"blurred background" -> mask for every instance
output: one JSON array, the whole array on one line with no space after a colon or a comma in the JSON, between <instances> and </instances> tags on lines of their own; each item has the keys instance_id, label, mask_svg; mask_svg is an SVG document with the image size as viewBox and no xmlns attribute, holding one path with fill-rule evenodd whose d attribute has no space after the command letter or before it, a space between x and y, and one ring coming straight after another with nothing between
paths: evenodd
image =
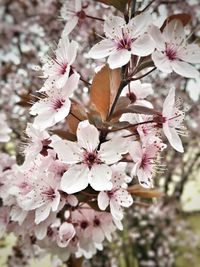
<instances>
[{"instance_id":1,"label":"blurred background","mask_svg":"<svg viewBox=\"0 0 200 267\"><path fill-rule=\"evenodd\" d=\"M112 243L106 244L103 252L99 252L92 260L83 262L85 266L95 267L185 267L189 265L200 267L200 142L199 138L200 126L200 110L199 106L200 92L200 79L196 81L182 78L175 74L166 76L158 71L142 80L152 83L155 93L151 99L156 107L161 109L163 100L171 86L176 86L177 94L181 97L183 108L187 111L185 123L186 129L182 138L185 150L183 155L169 148L163 153L163 162L166 166L163 172L156 174L155 179L156 186L164 193L163 198L152 200L135 198L133 206L129 209L124 220L124 231L116 233ZM0 158L5 153L16 159L19 164L24 160L21 151L21 144L26 123L31 120L28 111L30 104L34 99L33 95L43 84L39 70L45 55L54 48L59 39L64 23L60 17L60 11L65 1L57 0L0 0L0 112L6 116L7 124L12 130L11 139L8 143L0 144ZM165 18L171 14L188 13L192 15L192 19L188 29L191 41L196 40L200 45L200 0L171 0L167 1L155 0L149 9L161 25ZM51 255L25 255L24 244L17 243L13 235L0 238L0 267L23 266L41 267L59 266L59 261L50 261ZM88 80L92 78L93 70L95 63L87 58L88 49L100 38L94 33L103 34L100 22L85 21L80 27L71 34L71 38L80 42L81 52L75 65ZM111 12L117 14L115 9L99 4L93 0L89 0L88 13L102 17ZM88 88L81 83L76 98L83 97L82 102L87 98ZM137 1L138 8L142 8L152 1ZM70 4L75 0L66 0Z\"/></svg>"}]
</instances>

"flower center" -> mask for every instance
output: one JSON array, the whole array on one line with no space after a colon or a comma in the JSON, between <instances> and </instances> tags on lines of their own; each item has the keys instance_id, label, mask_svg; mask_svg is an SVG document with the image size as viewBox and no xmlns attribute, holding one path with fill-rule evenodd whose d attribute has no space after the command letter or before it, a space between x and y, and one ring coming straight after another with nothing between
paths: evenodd
<instances>
[{"instance_id":1,"label":"flower center","mask_svg":"<svg viewBox=\"0 0 200 267\"><path fill-rule=\"evenodd\" d=\"M54 200L55 196L55 192L53 188L50 187L50 188L45 191L42 192L42 196L43 195L47 197L47 199L52 200Z\"/></svg>"},{"instance_id":2,"label":"flower center","mask_svg":"<svg viewBox=\"0 0 200 267\"><path fill-rule=\"evenodd\" d=\"M86 229L89 225L87 221L82 221L80 225L80 226L82 229Z\"/></svg>"},{"instance_id":3,"label":"flower center","mask_svg":"<svg viewBox=\"0 0 200 267\"><path fill-rule=\"evenodd\" d=\"M164 124L167 120L167 118L162 116L163 115L156 115L153 117L153 121L157 124L157 127L162 128L163 122Z\"/></svg>"},{"instance_id":4,"label":"flower center","mask_svg":"<svg viewBox=\"0 0 200 267\"><path fill-rule=\"evenodd\" d=\"M168 44L166 44L166 50L165 51L166 55L169 59L169 60L173 61L173 60L177 59L177 51L175 46Z\"/></svg>"},{"instance_id":5,"label":"flower center","mask_svg":"<svg viewBox=\"0 0 200 267\"><path fill-rule=\"evenodd\" d=\"M86 15L84 11L82 10L76 13L76 14L78 18L82 20L86 18Z\"/></svg>"},{"instance_id":6,"label":"flower center","mask_svg":"<svg viewBox=\"0 0 200 267\"><path fill-rule=\"evenodd\" d=\"M68 64L64 63L61 65L60 74L63 75L64 75L66 71L67 67L67 65Z\"/></svg>"},{"instance_id":7,"label":"flower center","mask_svg":"<svg viewBox=\"0 0 200 267\"><path fill-rule=\"evenodd\" d=\"M130 99L131 103L134 103L137 99L136 95L132 92L128 93L125 95Z\"/></svg>"},{"instance_id":8,"label":"flower center","mask_svg":"<svg viewBox=\"0 0 200 267\"><path fill-rule=\"evenodd\" d=\"M93 165L98 164L100 163L100 159L98 158L98 154L95 150L94 152L85 152L84 157L84 161L83 161L90 169Z\"/></svg>"},{"instance_id":9,"label":"flower center","mask_svg":"<svg viewBox=\"0 0 200 267\"><path fill-rule=\"evenodd\" d=\"M64 105L65 101L65 100L61 98L56 98L58 99L53 99L52 102L52 108L57 111Z\"/></svg>"}]
</instances>

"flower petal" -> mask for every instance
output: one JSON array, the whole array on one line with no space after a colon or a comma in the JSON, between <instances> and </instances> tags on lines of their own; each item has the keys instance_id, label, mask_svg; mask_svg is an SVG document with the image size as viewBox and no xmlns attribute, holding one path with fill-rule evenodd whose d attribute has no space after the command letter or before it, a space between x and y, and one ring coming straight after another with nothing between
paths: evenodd
<instances>
[{"instance_id":1,"label":"flower petal","mask_svg":"<svg viewBox=\"0 0 200 267\"><path fill-rule=\"evenodd\" d=\"M159 28L154 25L151 25L150 30L149 28L148 32L155 42L156 48L160 51L164 51L165 49L165 43L163 37Z\"/></svg>"},{"instance_id":2,"label":"flower petal","mask_svg":"<svg viewBox=\"0 0 200 267\"><path fill-rule=\"evenodd\" d=\"M104 39L92 47L88 54L88 56L94 59L98 59L103 58L109 56L112 52L116 50L116 46L114 42L112 40Z\"/></svg>"},{"instance_id":3,"label":"flower petal","mask_svg":"<svg viewBox=\"0 0 200 267\"><path fill-rule=\"evenodd\" d=\"M165 73L170 73L172 72L172 68L170 64L170 61L167 56L162 53L158 51L156 51L152 53L152 59L156 67L161 71Z\"/></svg>"},{"instance_id":4,"label":"flower petal","mask_svg":"<svg viewBox=\"0 0 200 267\"><path fill-rule=\"evenodd\" d=\"M77 129L77 137L79 146L84 148L89 152L93 152L98 147L99 143L99 133L96 127L89 123L88 120L87 120L80 122Z\"/></svg>"},{"instance_id":5,"label":"flower petal","mask_svg":"<svg viewBox=\"0 0 200 267\"><path fill-rule=\"evenodd\" d=\"M128 153L126 152L128 151L127 144L127 140L126 142L125 138L119 137L115 137L110 140L102 144L100 148L99 155L100 159L107 164L113 164L117 162L122 158L122 154Z\"/></svg>"},{"instance_id":6,"label":"flower petal","mask_svg":"<svg viewBox=\"0 0 200 267\"><path fill-rule=\"evenodd\" d=\"M122 29L126 24L123 18L122 18L118 16L109 16L106 20L104 24L104 30L106 37L113 39L116 39L116 35L119 38L123 37L122 36Z\"/></svg>"},{"instance_id":7,"label":"flower petal","mask_svg":"<svg viewBox=\"0 0 200 267\"><path fill-rule=\"evenodd\" d=\"M189 63L200 63L200 49L199 45L195 44L190 44L178 50L178 58Z\"/></svg>"},{"instance_id":8,"label":"flower petal","mask_svg":"<svg viewBox=\"0 0 200 267\"><path fill-rule=\"evenodd\" d=\"M181 153L185 152L184 151L183 147L182 142L175 128L166 127L168 126L165 123L163 126L164 135L165 134L169 142L174 149Z\"/></svg>"},{"instance_id":9,"label":"flower petal","mask_svg":"<svg viewBox=\"0 0 200 267\"><path fill-rule=\"evenodd\" d=\"M59 141L53 142L52 146L57 154L59 159L66 163L71 164L77 163L82 161L82 155L83 151L80 148L78 144L70 141L65 141L61 140Z\"/></svg>"},{"instance_id":10,"label":"flower petal","mask_svg":"<svg viewBox=\"0 0 200 267\"><path fill-rule=\"evenodd\" d=\"M103 191L101 191L98 195L98 207L102 210L104 210L108 207L110 199L109 198L107 193Z\"/></svg>"},{"instance_id":11,"label":"flower petal","mask_svg":"<svg viewBox=\"0 0 200 267\"><path fill-rule=\"evenodd\" d=\"M143 34L132 43L132 45L131 50L133 55L144 56L146 56L150 54L154 51L155 47L155 43L151 37L147 34Z\"/></svg>"},{"instance_id":12,"label":"flower petal","mask_svg":"<svg viewBox=\"0 0 200 267\"><path fill-rule=\"evenodd\" d=\"M130 61L131 55L131 51L129 51L126 49L119 49L121 50L117 50L110 55L108 59L108 63L111 69L119 68L120 67L125 65Z\"/></svg>"},{"instance_id":13,"label":"flower petal","mask_svg":"<svg viewBox=\"0 0 200 267\"><path fill-rule=\"evenodd\" d=\"M175 88L172 87L169 92L163 104L163 109L162 113L163 117L170 118L172 116L174 108L175 102Z\"/></svg>"},{"instance_id":14,"label":"flower petal","mask_svg":"<svg viewBox=\"0 0 200 267\"><path fill-rule=\"evenodd\" d=\"M93 165L89 173L89 182L92 188L96 190L97 191L111 190L112 188L112 184L110 180L111 180L112 173L111 168L104 164Z\"/></svg>"},{"instance_id":15,"label":"flower petal","mask_svg":"<svg viewBox=\"0 0 200 267\"><path fill-rule=\"evenodd\" d=\"M197 78L199 77L199 73L196 68L191 65L188 63L181 61L175 60L171 62L172 69L177 73L182 76L188 78Z\"/></svg>"},{"instance_id":16,"label":"flower petal","mask_svg":"<svg viewBox=\"0 0 200 267\"><path fill-rule=\"evenodd\" d=\"M61 180L61 190L69 194L71 194L82 191L83 190L88 186L88 183L89 169L85 166L81 164L79 165L75 165L70 167L67 172L65 172Z\"/></svg>"},{"instance_id":17,"label":"flower petal","mask_svg":"<svg viewBox=\"0 0 200 267\"><path fill-rule=\"evenodd\" d=\"M144 33L147 29L147 28L151 22L152 20L151 15L147 13L143 13L139 15L138 15L131 19L128 25L128 27L129 25L131 29L132 27L132 36L135 37L136 37Z\"/></svg>"}]
</instances>

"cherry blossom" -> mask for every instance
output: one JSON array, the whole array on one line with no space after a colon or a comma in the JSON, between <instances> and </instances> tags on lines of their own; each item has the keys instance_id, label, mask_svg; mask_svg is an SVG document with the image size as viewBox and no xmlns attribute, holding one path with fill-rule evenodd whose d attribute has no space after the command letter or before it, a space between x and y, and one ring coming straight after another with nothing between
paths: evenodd
<instances>
[{"instance_id":1,"label":"cherry blossom","mask_svg":"<svg viewBox=\"0 0 200 267\"><path fill-rule=\"evenodd\" d=\"M49 215L52 209L53 212L59 210L60 198L59 188L60 182L60 178L56 177L53 173L46 173L44 172L40 173L36 172L35 175L38 175L30 181L28 183L31 185L26 185L26 187L29 186L30 188L27 193L25 193L18 195L18 203L21 208L27 211L34 210L35 210L35 223L38 224L46 219Z\"/></svg>"},{"instance_id":2,"label":"cherry blossom","mask_svg":"<svg viewBox=\"0 0 200 267\"><path fill-rule=\"evenodd\" d=\"M148 96L152 94L153 94L153 92L152 85L149 83L141 83L140 79L136 81L132 81L129 85L125 86L122 92L122 96L127 96L130 100L132 104L140 105L145 106L152 108L152 104L144 99Z\"/></svg>"},{"instance_id":3,"label":"cherry blossom","mask_svg":"<svg viewBox=\"0 0 200 267\"><path fill-rule=\"evenodd\" d=\"M138 141L134 141L130 144L129 148L129 152L132 159L135 164L132 170L132 175L136 175L138 178L139 183L143 186L148 188L153 186L152 178L154 169L155 169L156 163L157 154L167 146L161 142L160 139L156 138L154 140L150 139L145 141L147 142L142 144Z\"/></svg>"},{"instance_id":4,"label":"cherry blossom","mask_svg":"<svg viewBox=\"0 0 200 267\"><path fill-rule=\"evenodd\" d=\"M77 136L78 142L74 143L69 141L64 141L62 140L54 143L53 146L58 155L59 159L68 164L70 164L68 171L64 173L61 182L61 189L65 192L70 193L68 194L78 192L84 189L90 184L92 188L98 191L105 190L109 190L113 187L111 181L112 171L109 165L118 162L122 156L127 150L124 139L120 137L113 138L110 140L100 145L100 149L98 149L99 143L99 133L97 129L87 121L82 121L84 122L80 122L77 131Z\"/></svg>"},{"instance_id":5,"label":"cherry blossom","mask_svg":"<svg viewBox=\"0 0 200 267\"><path fill-rule=\"evenodd\" d=\"M104 25L104 30L106 37L92 48L89 52L89 56L92 58L97 59L103 58L108 56L108 63L111 69L120 67L127 64L130 60L132 55L142 56L146 56L150 54L154 51L155 47L154 41L151 38L146 32L149 25L151 21L151 17L148 13L143 13L131 19L127 24L123 18L116 16L111 16L106 19Z\"/></svg>"},{"instance_id":6,"label":"cherry blossom","mask_svg":"<svg viewBox=\"0 0 200 267\"><path fill-rule=\"evenodd\" d=\"M70 110L71 104L69 97L77 87L78 85L79 79L79 75L75 73L74 74L70 76L65 85L62 89L58 89L57 87L52 87L52 89L46 92L47 96L46 98L42 98L31 107L30 112L31 115L37 115L34 121L33 126L42 130L52 126L61 121L68 115Z\"/></svg>"},{"instance_id":7,"label":"cherry blossom","mask_svg":"<svg viewBox=\"0 0 200 267\"><path fill-rule=\"evenodd\" d=\"M75 236L76 232L74 227L73 224L66 222L64 222L59 228L57 240L57 244L58 242L59 247L67 247L72 238Z\"/></svg>"},{"instance_id":8,"label":"cherry blossom","mask_svg":"<svg viewBox=\"0 0 200 267\"><path fill-rule=\"evenodd\" d=\"M129 181L129 177L125 174L125 170L121 164L117 165L119 166L113 166L113 170L112 179L113 186L112 190L108 191L101 191L98 195L98 205L101 210L105 210L110 204L110 211L112 215L115 220L122 220L123 216L123 211L122 207L129 207L133 204L133 200L131 196L126 189L126 183L127 177Z\"/></svg>"},{"instance_id":9,"label":"cherry blossom","mask_svg":"<svg viewBox=\"0 0 200 267\"><path fill-rule=\"evenodd\" d=\"M170 73L173 71L185 77L190 78L196 78L199 76L199 72L190 64L200 63L200 47L196 44L188 44L183 25L182 25L181 21L174 19L167 24L162 33L154 24L149 31L156 44L156 51L152 53L152 58L156 67L160 70L166 73Z\"/></svg>"},{"instance_id":10,"label":"cherry blossom","mask_svg":"<svg viewBox=\"0 0 200 267\"><path fill-rule=\"evenodd\" d=\"M84 9L86 9L88 5L89 4L84 4L82 0L73 0L74 3L70 6L68 2L65 2L62 8L61 9L61 16L63 20L67 21L63 31L63 34L66 35L70 34L73 29L83 20L87 17L86 16Z\"/></svg>"},{"instance_id":11,"label":"cherry blossom","mask_svg":"<svg viewBox=\"0 0 200 267\"><path fill-rule=\"evenodd\" d=\"M180 110L180 103L179 101L175 102L175 88L171 88L168 95L165 100L163 104L162 118L161 121L163 129L163 131L168 140L173 148L182 153L184 152L183 145L182 147L182 142L178 134L181 134L183 129L182 123L185 115L184 111Z\"/></svg>"},{"instance_id":12,"label":"cherry blossom","mask_svg":"<svg viewBox=\"0 0 200 267\"><path fill-rule=\"evenodd\" d=\"M78 43L75 41L69 41L68 37L64 37L66 38L61 38L58 44L58 46L55 52L55 57L47 60L42 69L44 73L44 77L47 77L47 81L46 79L44 86L43 86L40 91L46 91L50 89L52 88L48 85L54 83L55 83L55 87L60 88L66 87L66 83L68 79L68 78L74 71L72 65L74 62L76 58L78 46Z\"/></svg>"},{"instance_id":13,"label":"cherry blossom","mask_svg":"<svg viewBox=\"0 0 200 267\"><path fill-rule=\"evenodd\" d=\"M0 142L8 142L10 140L10 136L9 135L12 131L8 126L6 121L6 117L4 113L0 113Z\"/></svg>"}]
</instances>

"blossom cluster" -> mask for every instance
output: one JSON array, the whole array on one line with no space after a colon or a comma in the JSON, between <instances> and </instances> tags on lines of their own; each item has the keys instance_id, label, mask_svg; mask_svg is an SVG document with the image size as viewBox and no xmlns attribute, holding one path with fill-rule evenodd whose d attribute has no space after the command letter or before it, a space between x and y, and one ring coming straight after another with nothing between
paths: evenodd
<instances>
[{"instance_id":1,"label":"blossom cluster","mask_svg":"<svg viewBox=\"0 0 200 267\"><path fill-rule=\"evenodd\" d=\"M181 20L177 18L167 21L163 28L155 26L150 13L144 12L126 20L121 16L108 15L103 22L103 27L105 35L101 41L93 46L86 57L96 59L109 58L104 66L98 66L98 70L93 79L92 83L83 79L81 72L76 66L77 57L81 55L81 49L77 41L70 39L72 31L86 19L92 17L87 12L88 5L80 0L76 0L70 9L65 3L61 10L61 16L66 23L57 46L52 56L47 56L41 69L45 84L37 92L37 101L30 107L30 115L34 116L33 122L28 124L26 130L26 143L24 147L24 161L22 165L18 165L12 158L2 153L0 168L0 195L4 205L0 209L1 232L7 231L12 232L25 239L29 238L32 243L56 254L65 262L72 253L77 257L91 258L97 251L104 249L102 244L105 239L110 241L113 233L116 229L123 229L124 210L134 204L134 194L132 190L136 183L148 190L154 186L155 173L163 168L160 159L163 150L167 148L168 142L176 151L183 153L184 149L179 135L184 133L183 121L185 114L181 108L182 102L175 97L175 88L170 88L161 110L157 110L149 100L154 91L151 84L140 81L139 71L143 73L146 68L144 63L151 61L155 69L167 73L174 72L188 78L199 78L199 73L192 64L200 63L200 49L198 45L188 43L183 24ZM81 80L90 88L90 101L82 103L75 98ZM9 141L10 128L6 124L5 116L0 113L0 143ZM99 98L98 92L103 95L106 86L104 72L109 81L109 96L105 93L104 98ZM114 73L119 76L111 83ZM119 78L119 86L115 89L115 84ZM94 88L98 90L92 95ZM109 100L114 96L114 101Z\"/></svg>"}]
</instances>

